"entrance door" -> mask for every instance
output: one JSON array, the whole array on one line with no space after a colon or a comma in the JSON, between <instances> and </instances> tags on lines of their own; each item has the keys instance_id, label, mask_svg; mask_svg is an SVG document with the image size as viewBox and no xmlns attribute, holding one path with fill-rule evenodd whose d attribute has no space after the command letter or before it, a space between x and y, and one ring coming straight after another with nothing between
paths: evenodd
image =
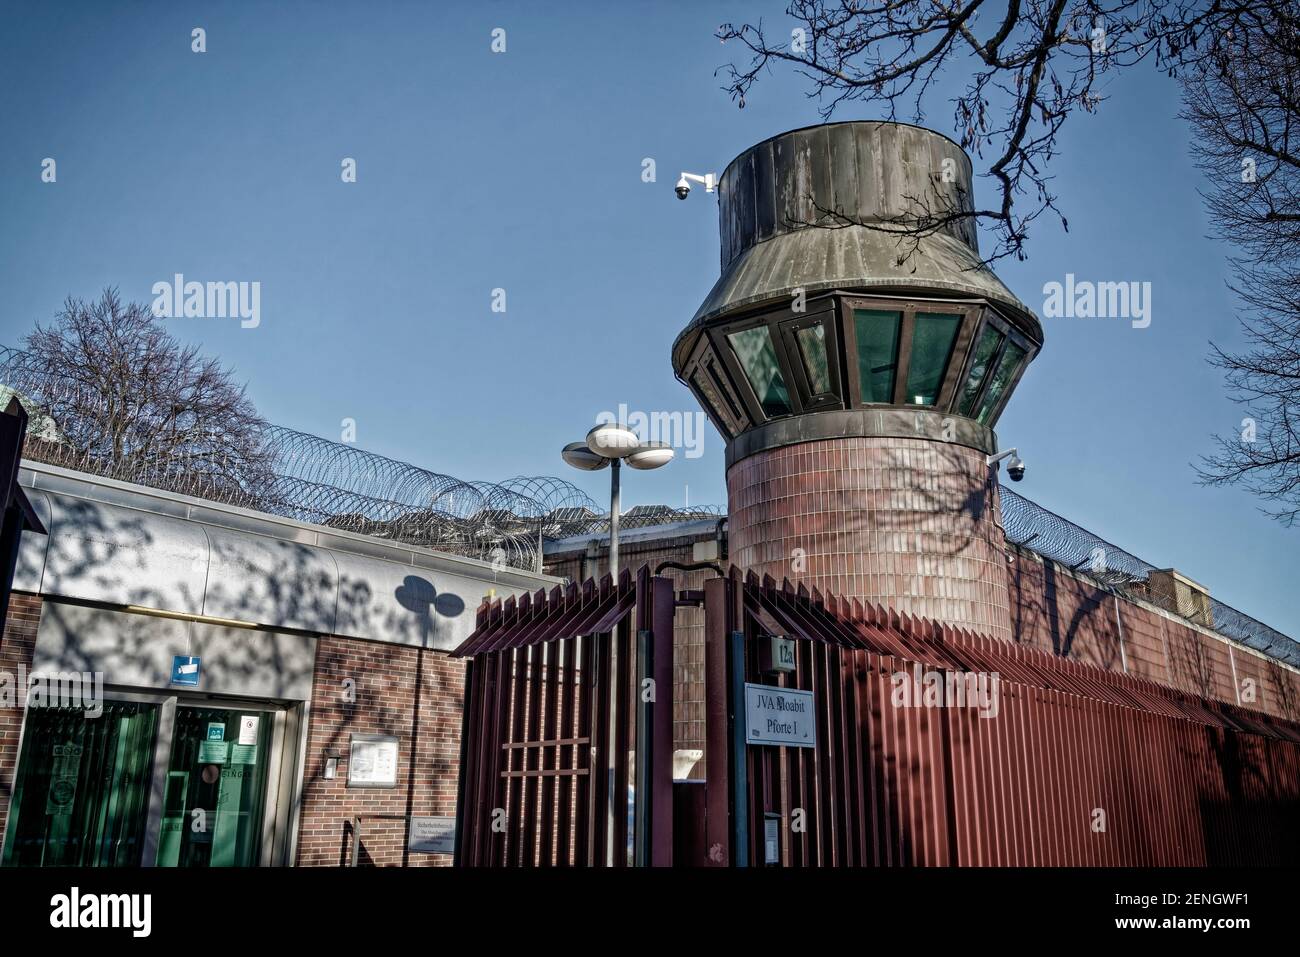
<instances>
[{"instance_id":1,"label":"entrance door","mask_svg":"<svg viewBox=\"0 0 1300 957\"><path fill-rule=\"evenodd\" d=\"M88 716L83 707L28 707L3 864L8 865L49 866L131 866L139 863L146 824L152 760L159 708L157 704L129 701L106 701L99 716Z\"/></svg>"},{"instance_id":2,"label":"entrance door","mask_svg":"<svg viewBox=\"0 0 1300 957\"><path fill-rule=\"evenodd\" d=\"M23 866L169 866L204 867L254 866L275 861L283 853L284 829L274 810L266 821L267 805L278 806L284 757L297 753L291 742L287 745L285 711L276 705L213 701L202 706L169 696L124 692L102 703L102 714L88 714L82 707L27 707L21 749L0 864Z\"/></svg>"},{"instance_id":3,"label":"entrance door","mask_svg":"<svg viewBox=\"0 0 1300 957\"><path fill-rule=\"evenodd\" d=\"M253 866L259 862L274 713L259 710L202 708L177 705L170 756L167 764L161 825L156 862L158 866L212 867Z\"/></svg>"}]
</instances>

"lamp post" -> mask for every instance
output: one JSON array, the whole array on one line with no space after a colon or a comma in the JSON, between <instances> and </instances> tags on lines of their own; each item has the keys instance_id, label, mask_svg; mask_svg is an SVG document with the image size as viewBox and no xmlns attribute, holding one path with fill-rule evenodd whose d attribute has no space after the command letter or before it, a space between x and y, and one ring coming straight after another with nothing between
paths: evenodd
<instances>
[{"instance_id":1,"label":"lamp post","mask_svg":"<svg viewBox=\"0 0 1300 957\"><path fill-rule=\"evenodd\" d=\"M619 566L618 562L620 495L620 474L623 461L634 469L647 470L663 466L673 459L674 451L664 443L642 443L635 432L620 423L603 423L591 428L584 441L571 443L562 448L562 456L569 465L585 471L597 471L607 467L611 470L610 538L610 575L617 584ZM615 780L614 766L611 762L607 786L607 812L606 819L607 853L606 865L613 866L616 838L614 827L618 802L626 799L622 795L626 785ZM608 732L609 740L615 740L617 721L616 709L610 707ZM611 650L611 668L617 669L618 650L616 644Z\"/></svg>"},{"instance_id":2,"label":"lamp post","mask_svg":"<svg viewBox=\"0 0 1300 957\"><path fill-rule=\"evenodd\" d=\"M616 578L619 570L618 549L620 498L620 473L623 462L633 469L646 470L658 468L670 462L674 455L673 449L662 443L642 443L634 431L618 423L603 423L592 428L584 441L567 444L562 451L562 457L570 466L586 471L596 471L608 467L611 471L610 542L610 575Z\"/></svg>"}]
</instances>

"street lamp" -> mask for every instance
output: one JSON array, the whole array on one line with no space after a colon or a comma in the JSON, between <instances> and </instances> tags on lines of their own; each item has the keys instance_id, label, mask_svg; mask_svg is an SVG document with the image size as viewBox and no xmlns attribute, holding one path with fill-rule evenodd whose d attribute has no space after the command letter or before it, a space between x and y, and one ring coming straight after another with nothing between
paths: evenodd
<instances>
[{"instance_id":1,"label":"street lamp","mask_svg":"<svg viewBox=\"0 0 1300 957\"><path fill-rule=\"evenodd\" d=\"M618 546L620 495L620 470L623 462L633 469L646 470L658 468L670 462L675 454L665 443L642 443L634 431L619 423L602 423L591 429L584 441L567 444L562 451L562 457L570 466L586 471L596 471L607 467L611 470L610 538L610 574L616 579L618 574Z\"/></svg>"}]
</instances>

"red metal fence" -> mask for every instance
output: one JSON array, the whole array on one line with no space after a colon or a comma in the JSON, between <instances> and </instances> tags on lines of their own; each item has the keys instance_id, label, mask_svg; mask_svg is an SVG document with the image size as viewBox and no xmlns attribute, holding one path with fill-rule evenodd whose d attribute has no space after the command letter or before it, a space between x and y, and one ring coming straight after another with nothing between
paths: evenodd
<instances>
[{"instance_id":1,"label":"red metal fence","mask_svg":"<svg viewBox=\"0 0 1300 957\"><path fill-rule=\"evenodd\" d=\"M636 795L636 863L672 864L673 829L680 839L676 864L761 866L775 852L781 866L902 865L1183 865L1291 863L1300 853L1300 725L1003 641L733 572L705 583L705 591L674 596L670 581L642 572L497 603L481 611L476 632L456 653L468 658L456 861L467 866L628 865L629 794ZM679 819L672 820L672 614L676 604L702 602L706 610L707 774L703 796L679 784ZM745 739L745 682L813 692L815 747L754 745ZM759 640L775 634L794 639L794 671L763 673Z\"/></svg>"},{"instance_id":2,"label":"red metal fence","mask_svg":"<svg viewBox=\"0 0 1300 957\"><path fill-rule=\"evenodd\" d=\"M781 861L787 865L1183 865L1291 863L1300 848L1300 727L1240 708L1210 702L1141 680L936 624L753 578L743 582L734 570L729 580L712 582L710 645L721 644L716 611L724 605L731 619L745 680L813 691L817 712L816 748L744 746L743 765L732 761L730 774L747 779L743 816L750 822L740 859L762 864L765 815L778 814ZM767 633L795 637L797 670L781 676L760 674L756 638ZM710 780L709 809L716 809L727 785ZM716 656L708 680L723 682ZM982 680L986 696L969 699Z\"/></svg>"},{"instance_id":3,"label":"red metal fence","mask_svg":"<svg viewBox=\"0 0 1300 957\"><path fill-rule=\"evenodd\" d=\"M475 632L454 654L471 658L467 666L458 811L457 864L469 866L626 866L629 862L629 794L638 796L636 846L645 863L671 863L671 655L673 594L667 579L652 579L645 568L634 578L626 572L615 582L610 577L499 602L481 610Z\"/></svg>"}]
</instances>

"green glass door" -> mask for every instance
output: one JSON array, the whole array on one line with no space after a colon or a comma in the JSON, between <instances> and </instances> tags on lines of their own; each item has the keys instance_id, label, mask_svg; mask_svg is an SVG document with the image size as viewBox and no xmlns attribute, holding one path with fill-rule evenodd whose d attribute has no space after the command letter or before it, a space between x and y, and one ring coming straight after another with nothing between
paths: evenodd
<instances>
[{"instance_id":1,"label":"green glass door","mask_svg":"<svg viewBox=\"0 0 1300 957\"><path fill-rule=\"evenodd\" d=\"M170 756L167 768L157 862L158 866L252 866L258 863L274 713L242 709L231 710L177 706Z\"/></svg>"},{"instance_id":2,"label":"green glass door","mask_svg":"<svg viewBox=\"0 0 1300 957\"><path fill-rule=\"evenodd\" d=\"M101 715L89 718L82 708L28 708L3 861L5 865L50 866L128 866L139 865L146 819L158 706L150 703L106 701Z\"/></svg>"}]
</instances>

